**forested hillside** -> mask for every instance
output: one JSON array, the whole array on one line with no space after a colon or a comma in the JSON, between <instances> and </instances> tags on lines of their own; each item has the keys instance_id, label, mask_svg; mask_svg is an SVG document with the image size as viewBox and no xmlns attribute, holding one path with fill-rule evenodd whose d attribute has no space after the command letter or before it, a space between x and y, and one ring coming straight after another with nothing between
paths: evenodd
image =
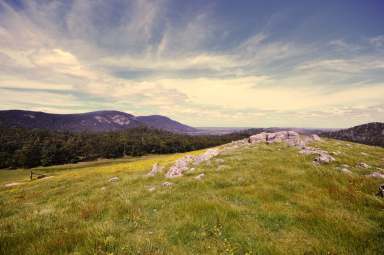
<instances>
[{"instance_id":1,"label":"forested hillside","mask_svg":"<svg viewBox=\"0 0 384 255\"><path fill-rule=\"evenodd\" d=\"M99 158L116 158L126 156L138 156L148 154L160 154L190 151L205 148L222 144L249 136L248 132L230 134L219 136L191 136L142 127L122 131L98 133L84 133L56 132L45 130L35 129L31 130L20 128L6 128L2 127L0 130L0 168L14 168L21 167L28 168L42 165L45 166L91 160Z\"/></svg>"}]
</instances>

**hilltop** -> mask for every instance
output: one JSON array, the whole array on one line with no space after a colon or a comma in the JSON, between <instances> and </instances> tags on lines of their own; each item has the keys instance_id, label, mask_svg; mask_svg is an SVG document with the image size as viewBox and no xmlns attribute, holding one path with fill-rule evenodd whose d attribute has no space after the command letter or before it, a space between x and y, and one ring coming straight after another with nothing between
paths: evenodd
<instances>
[{"instance_id":1,"label":"hilltop","mask_svg":"<svg viewBox=\"0 0 384 255\"><path fill-rule=\"evenodd\" d=\"M324 136L337 139L351 141L371 145L375 145L379 146L384 147L384 123L380 122L374 122L365 124L355 126L351 128L334 131L320 133Z\"/></svg>"},{"instance_id":2,"label":"hilltop","mask_svg":"<svg viewBox=\"0 0 384 255\"><path fill-rule=\"evenodd\" d=\"M33 169L50 177L31 181L28 180L28 170L0 170L0 202L0 254L216 254L380 254L384 247L384 200L375 195L383 179L369 175L374 172L384 173L383 148L327 139L317 141L310 141L306 145L321 151L327 151L336 160L325 164L313 163L317 155L300 153L300 148L290 147L285 143L249 143L245 140L210 149L220 152L185 172L180 177L168 178L164 176L178 160L188 155L196 160L208 152L203 150L186 153L102 161ZM148 175L155 163L164 169L152 177Z\"/></svg>"},{"instance_id":3,"label":"hilltop","mask_svg":"<svg viewBox=\"0 0 384 255\"><path fill-rule=\"evenodd\" d=\"M10 127L31 128L46 129L54 131L63 131L80 132L84 131L93 132L106 132L123 130L140 127L149 127L177 133L196 132L198 130L173 120L167 117L159 115L143 116L134 116L134 115L119 111L98 111L75 114L56 114L41 112L17 110L6 110L4 111L0 111L0 126Z\"/></svg>"}]
</instances>

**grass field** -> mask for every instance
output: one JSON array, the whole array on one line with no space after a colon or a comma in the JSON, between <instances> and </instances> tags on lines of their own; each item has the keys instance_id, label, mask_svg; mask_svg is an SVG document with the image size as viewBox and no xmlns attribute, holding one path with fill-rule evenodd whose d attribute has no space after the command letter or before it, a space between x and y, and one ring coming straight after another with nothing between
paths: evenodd
<instances>
[{"instance_id":1,"label":"grass field","mask_svg":"<svg viewBox=\"0 0 384 255\"><path fill-rule=\"evenodd\" d=\"M375 196L378 187L384 180L368 178L363 175L384 167L384 149L380 148L332 140L327 140L316 144L320 148L340 153L334 162L328 165L314 166L312 162L313 156L303 156L294 148L289 148L282 144L257 145L221 154L217 158L223 159L224 163L219 163L214 159L199 166L195 171L178 178L167 180L161 175L154 177L145 176L155 162L168 166L184 154L176 154L87 163L35 169L54 177L29 181L28 170L0 170L0 254L310 254L384 254L384 199ZM348 164L353 174L345 174L335 168L343 164ZM364 162L370 165L370 170L355 167L358 162ZM4 183L23 182L15 187L4 187ZM192 177L204 172L206 177L199 181ZM117 175L121 181L112 183L107 180ZM172 187L160 186L165 181L174 182ZM149 187L156 187L154 192L149 191Z\"/></svg>"}]
</instances>

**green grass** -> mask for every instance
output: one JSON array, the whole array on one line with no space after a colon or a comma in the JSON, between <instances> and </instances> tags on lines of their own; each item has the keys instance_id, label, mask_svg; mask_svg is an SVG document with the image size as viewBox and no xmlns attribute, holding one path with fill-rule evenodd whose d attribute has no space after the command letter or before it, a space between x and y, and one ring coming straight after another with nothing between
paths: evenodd
<instances>
[{"instance_id":1,"label":"green grass","mask_svg":"<svg viewBox=\"0 0 384 255\"><path fill-rule=\"evenodd\" d=\"M313 156L300 156L295 148L287 148L284 144L258 145L218 155L228 167L219 169L216 161L211 159L211 164L202 164L192 173L180 178L168 180L161 176L151 178L145 176L155 161L168 166L183 154L153 156L44 168L36 170L55 177L30 181L26 170L0 170L0 254L381 254L384 250L384 200L375 196L379 184L384 181L363 177L366 173L378 170L370 169L366 170L355 167L357 163L363 161L374 167L384 168L384 148L354 144L332 140L317 142L317 146L330 151L340 151L337 161L325 166L314 166L312 162ZM344 174L335 168L341 164L351 165L352 175ZM4 183L25 182L20 186L5 188ZM192 178L203 171L206 175L202 182ZM163 181L175 182L173 187L161 187ZM120 182L110 183L108 178L119 175ZM147 188L155 186L157 190L150 192Z\"/></svg>"}]
</instances>

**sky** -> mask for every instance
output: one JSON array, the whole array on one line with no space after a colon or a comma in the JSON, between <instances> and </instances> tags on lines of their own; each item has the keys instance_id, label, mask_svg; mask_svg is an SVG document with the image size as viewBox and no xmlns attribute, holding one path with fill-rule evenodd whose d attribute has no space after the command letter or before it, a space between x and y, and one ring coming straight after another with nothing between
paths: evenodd
<instances>
[{"instance_id":1,"label":"sky","mask_svg":"<svg viewBox=\"0 0 384 255\"><path fill-rule=\"evenodd\" d=\"M74 0L70 1L0 0L0 109L19 109L63 113L76 113L100 110L120 110L136 115L161 114L195 127L307 127L340 128L375 121L384 122L384 1L378 0L315 0L274 1L250 0L185 1L173 0Z\"/></svg>"}]
</instances>

